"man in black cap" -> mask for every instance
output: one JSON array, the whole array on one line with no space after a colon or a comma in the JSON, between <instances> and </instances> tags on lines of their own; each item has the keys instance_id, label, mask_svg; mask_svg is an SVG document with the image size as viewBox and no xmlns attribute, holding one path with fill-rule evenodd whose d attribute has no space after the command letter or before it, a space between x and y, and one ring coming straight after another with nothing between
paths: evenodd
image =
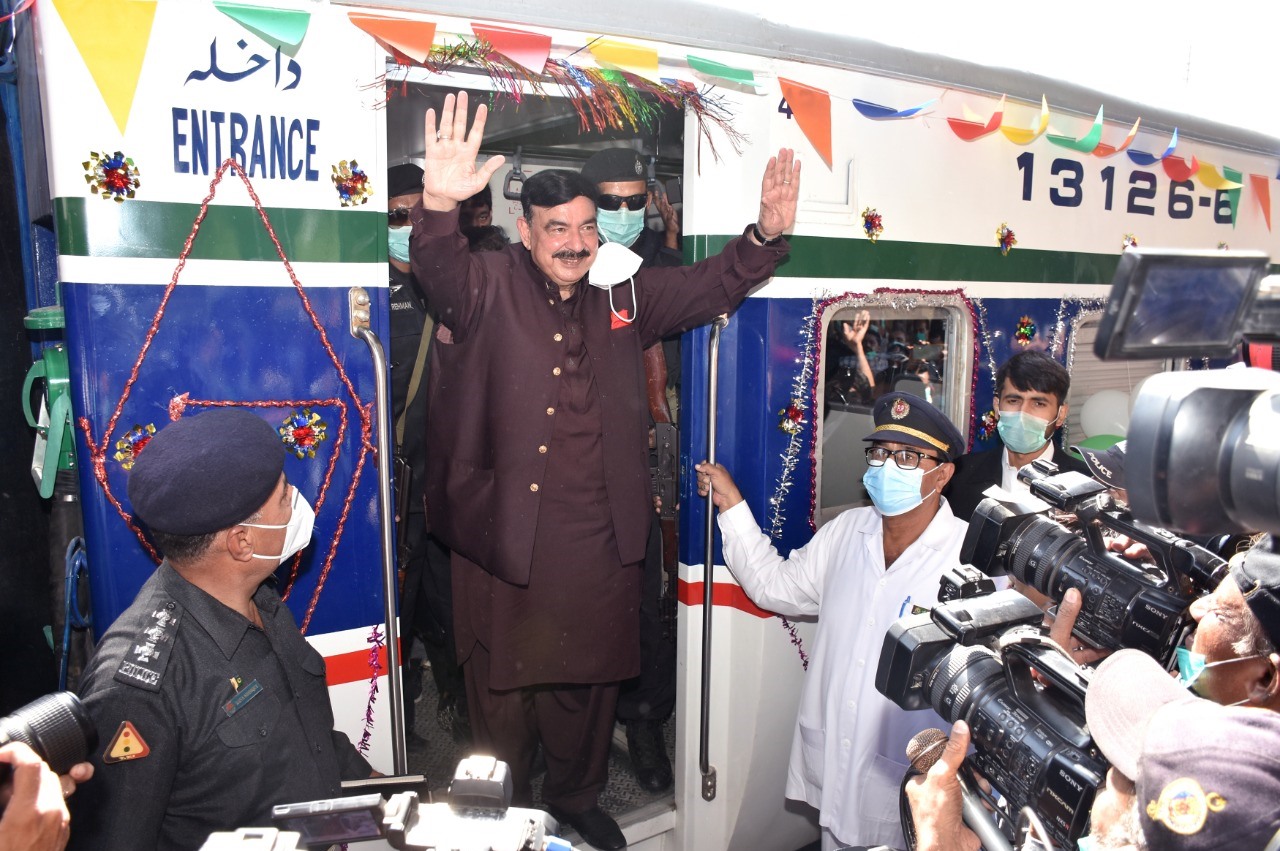
<instances>
[{"instance_id":1,"label":"man in black cap","mask_svg":"<svg viewBox=\"0 0 1280 851\"><path fill-rule=\"evenodd\" d=\"M93 755L95 778L78 797L72 836L76 847L101 851L199 849L212 831L269 825L272 805L340 796L340 780L370 777L373 770L344 734L334 731L323 658L303 637L269 580L280 563L309 543L314 515L308 502L283 476L284 448L277 432L257 415L231 407L186 417L159 431L140 454L130 474L127 492L134 511L165 558L129 607L105 633L82 680L81 697L96 726L102 750Z\"/></svg>"},{"instance_id":2,"label":"man in black cap","mask_svg":"<svg viewBox=\"0 0 1280 851\"><path fill-rule=\"evenodd\" d=\"M874 506L847 510L822 526L810 542L783 559L757 524L728 472L721 465L697 464L699 494L714 493L727 565L756 605L785 616L818 616L818 625L803 688L786 789L787 798L804 801L819 810L824 851L849 845L904 847L897 808L898 786L907 768L904 751L912 735L942 723L934 712L905 712L875 690L876 669L885 633L895 618L935 605L942 572L957 565L967 526L953 515L941 492L953 474L955 457L964 450L963 438L946 416L924 400L900 391L881 396L873 410L875 427L865 439L868 468L863 480Z\"/></svg>"},{"instance_id":3,"label":"man in black cap","mask_svg":"<svg viewBox=\"0 0 1280 851\"><path fill-rule=\"evenodd\" d=\"M955 475L945 493L957 517L968 522L987 489L996 484L1013 493L1029 494L1029 487L1017 479L1017 470L1040 459L1053 461L1062 471L1088 472L1079 460L1054 445L1053 436L1066 420L1068 413L1067 396L1070 386L1070 375L1062 365L1044 352L1029 350L1014 355L999 368L995 377L996 391L993 402L1001 445L993 449L965 454L957 459Z\"/></svg>"},{"instance_id":4,"label":"man in black cap","mask_svg":"<svg viewBox=\"0 0 1280 851\"><path fill-rule=\"evenodd\" d=\"M1085 695L1086 722L1094 741L1111 766L1093 801L1089 835L1079 846L1108 851L1142 848L1148 851L1208 851L1214 849L1261 851L1280 836L1280 715L1253 709L1224 707L1196 697L1180 687L1149 655L1125 648L1100 664ZM970 731L964 721L957 721L940 760L923 776L907 784L920 851L950 851L979 848L978 839L963 823L957 773L969 748Z\"/></svg>"},{"instance_id":5,"label":"man in black cap","mask_svg":"<svg viewBox=\"0 0 1280 851\"><path fill-rule=\"evenodd\" d=\"M618 720L624 724L633 771L641 787L653 792L665 791L674 781L667 749L662 725L673 712L676 698L676 645L673 625L663 623L661 599L669 584L664 579L664 545L668 571L676 569L676 517L673 509L662 520L655 515L644 562L640 611L641 675L621 685L616 713ZM625 246L641 258L641 268L683 266L679 245L679 223L675 212L665 195L648 190L644 159L632 148L609 148L592 155L583 166L582 174L600 189L596 201L597 227L603 239ZM667 396L668 388L678 386L679 338L654 344L643 351L650 419L655 423L673 423ZM645 226L645 213L650 202L658 206L666 228L664 235Z\"/></svg>"},{"instance_id":6,"label":"man in black cap","mask_svg":"<svg viewBox=\"0 0 1280 851\"><path fill-rule=\"evenodd\" d=\"M388 168L390 331L390 364L397 488L408 486L407 494L398 492L397 504L405 510L398 519L398 559L402 574L401 617L411 634L422 639L438 694L437 717L442 727L459 739L467 735L465 690L453 640L452 597L448 550L429 532L422 492L426 478L427 352L435 325L422 290L409 265L410 222L407 214L422 198L423 170L410 162ZM414 733L416 699L421 691L422 670L415 657L404 652L405 719L409 744L417 746L423 740Z\"/></svg>"}]
</instances>

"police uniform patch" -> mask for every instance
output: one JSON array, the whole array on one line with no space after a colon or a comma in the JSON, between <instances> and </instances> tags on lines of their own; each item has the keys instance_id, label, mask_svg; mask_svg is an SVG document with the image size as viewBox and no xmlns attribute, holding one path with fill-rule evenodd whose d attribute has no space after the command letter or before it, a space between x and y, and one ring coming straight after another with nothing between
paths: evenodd
<instances>
[{"instance_id":1,"label":"police uniform patch","mask_svg":"<svg viewBox=\"0 0 1280 851\"><path fill-rule=\"evenodd\" d=\"M132 724L128 721L123 721L103 754L103 763L108 764L123 762L146 757L151 752L149 747Z\"/></svg>"},{"instance_id":2,"label":"police uniform patch","mask_svg":"<svg viewBox=\"0 0 1280 851\"><path fill-rule=\"evenodd\" d=\"M893 403L890 412L890 416L895 420L903 420L910 412L910 405L904 399L898 398Z\"/></svg>"},{"instance_id":3,"label":"police uniform patch","mask_svg":"<svg viewBox=\"0 0 1280 851\"><path fill-rule=\"evenodd\" d=\"M1217 793L1205 793L1199 783L1191 778L1179 778L1167 784L1161 792L1158 800L1149 802L1146 808L1147 814L1153 821L1164 824L1169 830L1181 835L1194 835L1203 828L1209 812L1217 812L1225 808L1227 802Z\"/></svg>"},{"instance_id":4,"label":"police uniform patch","mask_svg":"<svg viewBox=\"0 0 1280 851\"><path fill-rule=\"evenodd\" d=\"M155 692L160 691L160 684L171 653L183 610L181 606L163 593L156 593L149 605L151 612L131 643L115 673L114 679L124 684Z\"/></svg>"}]
</instances>

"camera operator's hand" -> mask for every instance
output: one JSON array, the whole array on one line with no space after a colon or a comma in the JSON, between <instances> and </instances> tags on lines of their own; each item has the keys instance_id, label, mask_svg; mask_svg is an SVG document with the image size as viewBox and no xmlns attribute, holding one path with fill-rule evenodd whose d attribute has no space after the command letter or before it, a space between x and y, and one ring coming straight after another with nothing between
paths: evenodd
<instances>
[{"instance_id":1,"label":"camera operator's hand","mask_svg":"<svg viewBox=\"0 0 1280 851\"><path fill-rule=\"evenodd\" d=\"M1072 633L1074 626L1082 607L1082 598L1078 589L1072 588L1067 591L1058 607L1056 616L1046 614L1045 623L1049 628L1049 637L1069 652L1073 660L1079 665L1092 664L1110 655L1112 650L1091 648L1081 643Z\"/></svg>"},{"instance_id":2,"label":"camera operator's hand","mask_svg":"<svg viewBox=\"0 0 1280 851\"><path fill-rule=\"evenodd\" d=\"M911 805L913 821L917 836L917 851L979 851L981 844L977 835L964 825L962 813L962 795L958 772L968 750L970 741L970 733L966 722L957 721L952 728L950 736L940 758L925 775L913 778L906 786L906 792Z\"/></svg>"},{"instance_id":3,"label":"camera operator's hand","mask_svg":"<svg viewBox=\"0 0 1280 851\"><path fill-rule=\"evenodd\" d=\"M1125 535L1117 535L1113 537L1106 537L1106 544L1109 551L1118 553L1127 560L1139 563L1154 562L1154 558L1146 545Z\"/></svg>"},{"instance_id":4,"label":"camera operator's hand","mask_svg":"<svg viewBox=\"0 0 1280 851\"><path fill-rule=\"evenodd\" d=\"M12 765L11 794L0 819L0 848L30 851L61 851L68 843L70 818L64 799L74 792L78 782L83 782L92 776L92 766L87 763L76 764L66 776L58 777L40 757L25 744L15 741L0 749L0 762Z\"/></svg>"},{"instance_id":5,"label":"camera operator's hand","mask_svg":"<svg viewBox=\"0 0 1280 851\"><path fill-rule=\"evenodd\" d=\"M698 493L704 498L709 492L713 492L713 504L722 512L743 501L743 497L726 468L718 464L711 464L705 461L696 465Z\"/></svg>"}]
</instances>

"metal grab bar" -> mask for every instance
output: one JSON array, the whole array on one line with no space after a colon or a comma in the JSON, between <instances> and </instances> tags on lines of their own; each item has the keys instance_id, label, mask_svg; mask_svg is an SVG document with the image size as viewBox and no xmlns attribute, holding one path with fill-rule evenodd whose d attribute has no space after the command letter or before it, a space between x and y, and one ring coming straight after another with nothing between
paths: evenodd
<instances>
[{"instance_id":1,"label":"metal grab bar","mask_svg":"<svg viewBox=\"0 0 1280 851\"><path fill-rule=\"evenodd\" d=\"M716 796L716 772L709 759L712 617L713 607L713 585L715 512L712 493L709 489L706 499L705 544L704 558L701 705L699 763L702 778L702 797L711 802ZM720 332L728 323L728 316L720 316L712 323L710 335L708 374L708 433L707 462L714 465L717 434L716 417L718 390L718 356Z\"/></svg>"},{"instance_id":2,"label":"metal grab bar","mask_svg":"<svg viewBox=\"0 0 1280 851\"><path fill-rule=\"evenodd\" d=\"M396 615L396 603L398 587L394 556L392 516L394 505L391 495L391 438L389 417L389 372L384 349L378 337L370 328L369 296L362 287L352 287L349 292L350 329L352 336L362 340L368 345L372 356L376 381L375 404L377 416L377 465L378 469L384 605L384 632L386 639L391 718L393 769L395 775L407 774L407 753L404 720L398 621Z\"/></svg>"}]
</instances>

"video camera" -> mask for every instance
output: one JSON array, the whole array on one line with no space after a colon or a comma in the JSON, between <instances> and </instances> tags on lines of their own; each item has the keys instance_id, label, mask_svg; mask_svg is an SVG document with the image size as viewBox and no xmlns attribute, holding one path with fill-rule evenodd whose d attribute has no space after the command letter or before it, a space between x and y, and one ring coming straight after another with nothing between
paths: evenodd
<instances>
[{"instance_id":1,"label":"video camera","mask_svg":"<svg viewBox=\"0 0 1280 851\"><path fill-rule=\"evenodd\" d=\"M1056 847L1069 848L1086 832L1092 800L1107 771L1085 727L1084 696L1089 674L1037 631L1043 614L1035 603L1013 589L940 603L928 613L903 617L892 625L883 643L876 679L877 690L905 710L934 708L947 722L967 721L976 751L965 761L1003 795L998 828L1012 840L1017 813L1027 806L1039 816ZM944 578L944 585L971 585L960 567L960 577ZM1041 688L1032 677L1032 669L1057 688Z\"/></svg>"},{"instance_id":2,"label":"video camera","mask_svg":"<svg viewBox=\"0 0 1280 851\"><path fill-rule=\"evenodd\" d=\"M1192 599L1213 590L1227 571L1226 562L1207 550L1172 533L1143 524L1115 504L1107 487L1078 472L1059 473L1053 462L1039 460L1019 471L1019 479L1027 483L1033 495L1051 507L1041 512L1026 512L1018 504L988 497L975 510L961 552L961 559L989 576L1008 575L1059 603L1069 588L1079 589L1083 603L1073 632L1086 643L1101 649L1135 648L1145 651L1171 670L1175 663L1175 651L1193 626L1187 610ZM1141 567L1108 550L1101 530L1108 529L1145 544L1157 563ZM1080 535L1051 518L1053 510L1072 513L1079 523Z\"/></svg>"},{"instance_id":3,"label":"video camera","mask_svg":"<svg viewBox=\"0 0 1280 851\"><path fill-rule=\"evenodd\" d=\"M460 761L448 793L448 802L423 803L417 791L399 791L387 800L377 793L275 806L271 817L277 828L242 828L234 832L212 834L200 851L296 851L303 848L327 848L335 844L381 839L401 851L428 851L435 848L456 851L572 851L572 845L553 835L559 828L556 820L544 811L511 807L512 787L508 765L491 757L473 755Z\"/></svg>"}]
</instances>

